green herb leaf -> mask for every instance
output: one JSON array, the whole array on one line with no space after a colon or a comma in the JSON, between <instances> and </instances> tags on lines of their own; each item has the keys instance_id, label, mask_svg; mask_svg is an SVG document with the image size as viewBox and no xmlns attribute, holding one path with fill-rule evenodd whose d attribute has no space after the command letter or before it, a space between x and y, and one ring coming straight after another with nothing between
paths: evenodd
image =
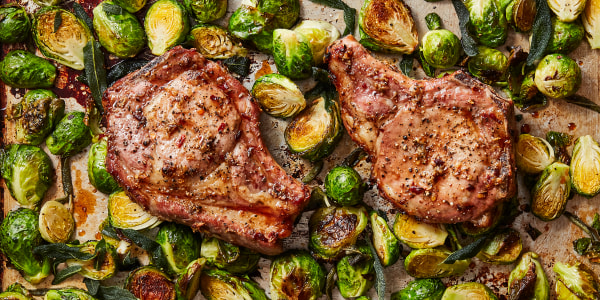
<instances>
[{"instance_id":1,"label":"green herb leaf","mask_svg":"<svg viewBox=\"0 0 600 300\"><path fill-rule=\"evenodd\" d=\"M476 256L483 248L487 240L491 236L493 236L493 232L491 232L479 238L470 244L461 249L454 252L445 259L442 263L447 264L452 264L459 260L463 260L472 258Z\"/></svg>"},{"instance_id":2,"label":"green herb leaf","mask_svg":"<svg viewBox=\"0 0 600 300\"><path fill-rule=\"evenodd\" d=\"M375 286L377 294L379 300L384 300L385 298L386 283L384 271L382 265L375 249L372 243L370 238L366 239L366 241L369 246L371 252L373 257L374 261L375 278Z\"/></svg>"},{"instance_id":3,"label":"green herb leaf","mask_svg":"<svg viewBox=\"0 0 600 300\"><path fill-rule=\"evenodd\" d=\"M579 218L575 215L568 211L565 211L563 214L573 223L577 226L579 227L592 238L592 241L596 242L600 242L600 236L598 232L595 228L591 227L586 224Z\"/></svg>"},{"instance_id":4,"label":"green herb leaf","mask_svg":"<svg viewBox=\"0 0 600 300\"><path fill-rule=\"evenodd\" d=\"M74 1L72 5L74 14L80 19L84 21L84 22L90 30L93 30L93 22L92 20L86 12L84 8L78 3Z\"/></svg>"},{"instance_id":5,"label":"green herb leaf","mask_svg":"<svg viewBox=\"0 0 600 300\"><path fill-rule=\"evenodd\" d=\"M410 77L410 71L411 73L413 67L414 57L413 55L404 55L402 56L402 60L399 64L399 67L402 72L405 76Z\"/></svg>"},{"instance_id":6,"label":"green herb leaf","mask_svg":"<svg viewBox=\"0 0 600 300\"><path fill-rule=\"evenodd\" d=\"M553 34L550 9L549 8L546 0L536 0L536 4L537 10L533 24L530 51L526 63L527 66L532 66L536 60L541 59L544 54Z\"/></svg>"},{"instance_id":7,"label":"green herb leaf","mask_svg":"<svg viewBox=\"0 0 600 300\"><path fill-rule=\"evenodd\" d=\"M325 289L325 293L328 300L332 300L332 293L334 286L335 288L335 283L337 280L337 270L335 266L333 266L328 273L326 280Z\"/></svg>"},{"instance_id":8,"label":"green herb leaf","mask_svg":"<svg viewBox=\"0 0 600 300\"><path fill-rule=\"evenodd\" d=\"M62 243L55 243L53 244L48 244L39 246L33 249L33 253L41 257L46 257L54 260L55 264L64 262L69 259L74 259L84 261L92 259L96 256L92 254L81 252L78 247L71 247L70 245Z\"/></svg>"},{"instance_id":9,"label":"green herb leaf","mask_svg":"<svg viewBox=\"0 0 600 300\"><path fill-rule=\"evenodd\" d=\"M136 297L129 291L120 287L114 286L100 286L99 289L99 294L102 295L98 298L105 300L138 300L138 298Z\"/></svg>"},{"instance_id":10,"label":"green herb leaf","mask_svg":"<svg viewBox=\"0 0 600 300\"><path fill-rule=\"evenodd\" d=\"M159 244L148 237L135 230L129 229L122 229L121 231L127 238L140 247L148 252L149 255L153 264L159 268L163 270L168 270L168 263L161 246Z\"/></svg>"},{"instance_id":11,"label":"green herb leaf","mask_svg":"<svg viewBox=\"0 0 600 300\"><path fill-rule=\"evenodd\" d=\"M104 65L104 56L100 48L100 44L94 40L90 40L84 48L84 72L96 106L100 113L104 112L102 105L102 95L107 88L106 78L106 71Z\"/></svg>"},{"instance_id":12,"label":"green herb leaf","mask_svg":"<svg viewBox=\"0 0 600 300\"><path fill-rule=\"evenodd\" d=\"M101 5L104 11L107 15L122 15L123 13L123 9L118 5L109 3L105 3Z\"/></svg>"},{"instance_id":13,"label":"green herb leaf","mask_svg":"<svg viewBox=\"0 0 600 300\"><path fill-rule=\"evenodd\" d=\"M87 291L93 296L96 296L98 292L100 286L100 282L99 281L88 278L84 278L84 280L83 281L86 286Z\"/></svg>"},{"instance_id":14,"label":"green herb leaf","mask_svg":"<svg viewBox=\"0 0 600 300\"><path fill-rule=\"evenodd\" d=\"M59 29L62 24L62 15L60 10L58 10L55 14L54 22L53 27L53 33L56 33Z\"/></svg>"},{"instance_id":15,"label":"green herb leaf","mask_svg":"<svg viewBox=\"0 0 600 300\"><path fill-rule=\"evenodd\" d=\"M320 173L323 168L324 162L323 164L323 160L319 160L314 163L312 168L311 169L302 180L302 182L306 184L310 182Z\"/></svg>"},{"instance_id":16,"label":"green herb leaf","mask_svg":"<svg viewBox=\"0 0 600 300\"><path fill-rule=\"evenodd\" d=\"M76 266L71 266L63 269L55 274L54 278L52 282L53 285L59 284L70 277L76 274L82 269L82 265L74 265Z\"/></svg>"},{"instance_id":17,"label":"green herb leaf","mask_svg":"<svg viewBox=\"0 0 600 300\"><path fill-rule=\"evenodd\" d=\"M464 3L460 0L451 0L459 20L459 24L461 35L461 43L463 48L465 52L468 56L476 56L479 52L476 42L469 32L468 27L470 23L470 17L469 12Z\"/></svg>"},{"instance_id":18,"label":"green herb leaf","mask_svg":"<svg viewBox=\"0 0 600 300\"><path fill-rule=\"evenodd\" d=\"M116 230L110 223L111 222L107 222L103 227L101 233L102 234L114 239L120 240L120 238Z\"/></svg>"},{"instance_id":19,"label":"green herb leaf","mask_svg":"<svg viewBox=\"0 0 600 300\"><path fill-rule=\"evenodd\" d=\"M61 170L61 174L63 189L64 195L65 193L65 198L70 198L73 194L73 188L71 175L70 158L68 157L62 157L60 158Z\"/></svg>"},{"instance_id":20,"label":"green herb leaf","mask_svg":"<svg viewBox=\"0 0 600 300\"><path fill-rule=\"evenodd\" d=\"M600 105L599 105L587 98L582 96L576 95L574 95L564 99L566 102L585 108L592 110L596 112L600 113Z\"/></svg>"},{"instance_id":21,"label":"green herb leaf","mask_svg":"<svg viewBox=\"0 0 600 300\"><path fill-rule=\"evenodd\" d=\"M595 229L597 230L595 231L600 231L600 214L596 213L595 213L591 227Z\"/></svg>"},{"instance_id":22,"label":"green herb leaf","mask_svg":"<svg viewBox=\"0 0 600 300\"><path fill-rule=\"evenodd\" d=\"M107 252L107 245L105 240L101 239L96 245L95 250L96 256L94 268L97 270L100 270L106 258Z\"/></svg>"},{"instance_id":23,"label":"green herb leaf","mask_svg":"<svg viewBox=\"0 0 600 300\"><path fill-rule=\"evenodd\" d=\"M583 255L585 255L588 251L589 246L590 246L592 241L591 238L580 238L574 241L573 242L574 249L578 254Z\"/></svg>"},{"instance_id":24,"label":"green herb leaf","mask_svg":"<svg viewBox=\"0 0 600 300\"><path fill-rule=\"evenodd\" d=\"M237 74L244 77L248 75L249 73L250 64L250 60L248 57L238 56L234 56L223 60L223 64L227 67L229 71Z\"/></svg>"},{"instance_id":25,"label":"green herb leaf","mask_svg":"<svg viewBox=\"0 0 600 300\"><path fill-rule=\"evenodd\" d=\"M344 11L344 21L346 25L345 29L343 33L344 36L353 33L355 28L356 18L356 13L357 13L356 9L349 7L347 4L340 0L310 0L311 2L324 5L332 8L339 9Z\"/></svg>"},{"instance_id":26,"label":"green herb leaf","mask_svg":"<svg viewBox=\"0 0 600 300\"><path fill-rule=\"evenodd\" d=\"M107 76L107 82L109 86L111 85L119 79L132 72L137 70L141 68L149 62L148 60L127 59L123 61L116 64L108 71Z\"/></svg>"}]
</instances>

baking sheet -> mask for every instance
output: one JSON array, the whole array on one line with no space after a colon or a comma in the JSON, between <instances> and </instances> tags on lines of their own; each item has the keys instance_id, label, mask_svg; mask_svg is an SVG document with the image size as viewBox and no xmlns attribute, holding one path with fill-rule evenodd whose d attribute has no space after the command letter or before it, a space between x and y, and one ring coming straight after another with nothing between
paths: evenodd
<instances>
[{"instance_id":1,"label":"baking sheet","mask_svg":"<svg viewBox=\"0 0 600 300\"><path fill-rule=\"evenodd\" d=\"M541 255L541 261L552 284L554 280L554 274L551 269L555 261L584 260L572 250L572 241L585 235L582 231L563 217L551 222L542 222L527 212L516 219L513 227L521 232L525 251L533 251ZM524 114L517 126L528 124L533 135L542 136L549 130L565 132L576 137L589 134L599 141L600 137L598 114L566 103L560 100L551 101L547 108L534 114ZM106 202L107 196L94 189L87 178L87 150L72 158L72 173L75 193L74 202L74 215L77 227L74 237L81 241L100 238L97 225L107 216ZM261 131L269 150L276 160L290 174L301 179L312 167L309 163L290 154L283 140L283 132L288 122L261 114ZM461 276L442 280L448 285L470 281L478 281L487 285L502 298L506 295L508 275L514 265L498 266L483 263L474 258L467 272ZM597 49L592 51L585 40L570 56L580 64L583 75L582 89L578 92L599 104L599 57ZM444 28L459 34L457 17L449 0L438 2L426 2L422 0L404 0L412 11L420 37L427 31L424 20L426 13L435 12L441 16ZM345 27L342 11L328 8L305 0L301 0L301 19L314 19L330 21L342 32ZM60 67L60 77L57 84L60 90L55 89L61 97L74 96L80 100L89 98L89 90L74 80L75 76L64 67ZM594 212L600 211L600 196L588 199L576 195L568 204L567 210L574 212L587 223L591 223ZM406 274L401 261L386 269L387 288L386 297L405 286L412 278ZM335 152L325 160L325 169L310 185L320 185L327 171L356 147L346 133ZM276 71L272 58L260 53L252 53L252 74L243 80L245 86L251 89L257 71L260 75ZM306 248L309 212L303 214L291 237L285 241L285 248ZM16 281L24 283L28 288L42 289L50 287L51 277L34 287L30 285L3 260L2 289ZM395 210L377 195L375 187L366 193L365 202L369 205L387 212L388 217L393 223ZM26 91L1 85L1 106L3 112L6 105L17 102ZM260 274L252 278L268 291L268 260L262 259L260 263ZM506 45L521 45L528 50L528 35L511 32ZM14 142L14 129L11 123L5 121L2 131L2 140L5 144ZM59 176L45 199L50 200L63 196ZM8 192L3 192L3 208L4 214L17 207ZM528 224L540 230L543 234L534 242L523 229ZM357 167L364 179L369 177L370 164L363 159ZM228 14L220 23L225 26L229 15L238 7L241 0L229 0ZM74 98L66 98L67 111L84 109ZM77 275L59 286L82 286L81 277ZM520 183L519 200L522 205L528 204L528 192ZM392 64L397 64L401 57L397 55L376 55ZM346 3L360 11L363 0L347 0ZM310 80L298 82L304 92L315 84ZM18 1L32 12L38 7L30 1ZM81 2L86 9L92 8L99 0ZM58 159L50 154L56 171L60 169ZM111 283L119 284L126 274L120 274ZM4 45L3 50L4 54L15 46ZM336 289L333 294L336 299L342 299ZM375 300L375 293L373 288L368 294ZM596 265L593 269L600 274L600 268ZM506 51L504 46L498 49ZM199 293L197 299L203 299Z\"/></svg>"}]
</instances>

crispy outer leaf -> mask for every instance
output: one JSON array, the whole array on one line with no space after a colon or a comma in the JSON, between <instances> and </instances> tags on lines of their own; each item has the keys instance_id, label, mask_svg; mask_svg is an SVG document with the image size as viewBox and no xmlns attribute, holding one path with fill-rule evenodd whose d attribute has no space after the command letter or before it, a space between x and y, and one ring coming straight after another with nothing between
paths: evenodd
<instances>
[{"instance_id":1,"label":"crispy outer leaf","mask_svg":"<svg viewBox=\"0 0 600 300\"><path fill-rule=\"evenodd\" d=\"M459 20L459 24L461 35L461 43L465 52L469 56L474 56L479 53L476 42L473 38L468 30L468 26L470 22L470 17L469 12L464 3L460 0L452 0L452 3L457 14Z\"/></svg>"},{"instance_id":2,"label":"crispy outer leaf","mask_svg":"<svg viewBox=\"0 0 600 300\"><path fill-rule=\"evenodd\" d=\"M537 11L533 25L532 32L530 51L526 61L527 66L532 66L536 60L541 59L544 54L553 34L550 9L549 8L546 0L536 0Z\"/></svg>"},{"instance_id":3,"label":"crispy outer leaf","mask_svg":"<svg viewBox=\"0 0 600 300\"><path fill-rule=\"evenodd\" d=\"M349 7L347 4L340 0L310 0L311 2L324 5L330 7L337 9L340 9L344 11L344 20L346 27L343 34L344 36L353 33L355 28L356 18L356 13L357 13L356 9Z\"/></svg>"}]
</instances>

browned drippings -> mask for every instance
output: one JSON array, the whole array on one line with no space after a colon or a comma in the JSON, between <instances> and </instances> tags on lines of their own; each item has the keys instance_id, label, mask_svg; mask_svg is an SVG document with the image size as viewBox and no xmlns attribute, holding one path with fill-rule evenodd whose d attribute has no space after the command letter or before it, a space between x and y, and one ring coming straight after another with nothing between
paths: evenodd
<instances>
[{"instance_id":1,"label":"browned drippings","mask_svg":"<svg viewBox=\"0 0 600 300\"><path fill-rule=\"evenodd\" d=\"M525 134L530 133L531 130L530 125L525 123L526 124L522 124L520 129L521 133L521 134Z\"/></svg>"},{"instance_id":2,"label":"browned drippings","mask_svg":"<svg viewBox=\"0 0 600 300\"><path fill-rule=\"evenodd\" d=\"M102 239L102 234L99 232L98 231L95 235L95 239L98 240Z\"/></svg>"},{"instance_id":3,"label":"browned drippings","mask_svg":"<svg viewBox=\"0 0 600 300\"><path fill-rule=\"evenodd\" d=\"M82 175L80 170L75 169L74 184L74 200L73 204L74 208L74 216L77 226L80 226L86 222L89 214L93 214L95 209L96 203L96 197L89 191L82 188L82 181L81 179Z\"/></svg>"},{"instance_id":4,"label":"browned drippings","mask_svg":"<svg viewBox=\"0 0 600 300\"><path fill-rule=\"evenodd\" d=\"M568 123L568 129L571 131L576 129L577 127L578 126L574 123Z\"/></svg>"},{"instance_id":5,"label":"browned drippings","mask_svg":"<svg viewBox=\"0 0 600 300\"><path fill-rule=\"evenodd\" d=\"M257 79L264 75L273 73L273 72L269 63L267 60L264 60L263 59L261 68L256 72L255 77Z\"/></svg>"}]
</instances>

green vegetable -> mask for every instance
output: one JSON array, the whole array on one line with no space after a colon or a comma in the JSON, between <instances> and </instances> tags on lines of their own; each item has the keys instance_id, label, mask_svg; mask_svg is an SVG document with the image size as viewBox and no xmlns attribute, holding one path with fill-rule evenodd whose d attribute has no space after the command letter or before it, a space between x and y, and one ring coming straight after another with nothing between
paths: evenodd
<instances>
[{"instance_id":1,"label":"green vegetable","mask_svg":"<svg viewBox=\"0 0 600 300\"><path fill-rule=\"evenodd\" d=\"M516 146L516 164L518 169L529 174L537 174L541 172L553 162L555 161L554 151L552 147L545 139L526 134L520 134Z\"/></svg>"},{"instance_id":2,"label":"green vegetable","mask_svg":"<svg viewBox=\"0 0 600 300\"><path fill-rule=\"evenodd\" d=\"M460 41L456 35L448 30L442 29L438 29L427 32L423 38L421 47L425 61L432 66L436 68L448 68L453 66L457 63L460 56L460 52L461 48Z\"/></svg>"},{"instance_id":3,"label":"green vegetable","mask_svg":"<svg viewBox=\"0 0 600 300\"><path fill-rule=\"evenodd\" d=\"M500 46L505 43L508 32L508 26L505 14L501 9L501 6L498 0L466 0L465 5L469 12L471 25L470 29L478 41L485 46L493 48ZM479 51L482 51L480 47Z\"/></svg>"},{"instance_id":4,"label":"green vegetable","mask_svg":"<svg viewBox=\"0 0 600 300\"><path fill-rule=\"evenodd\" d=\"M36 204L42 200L53 182L53 167L52 162L46 153L41 149L35 146L13 144L6 146L4 154L0 156L1 160L1 172L10 193L21 206L32 208L36 207Z\"/></svg>"},{"instance_id":5,"label":"green vegetable","mask_svg":"<svg viewBox=\"0 0 600 300\"><path fill-rule=\"evenodd\" d=\"M530 43L530 51L526 61L527 67L531 66L539 59L543 56L548 45L552 35L551 14L547 1L541 0L535 0L537 10L534 21L532 31L532 35Z\"/></svg>"},{"instance_id":6,"label":"green vegetable","mask_svg":"<svg viewBox=\"0 0 600 300\"><path fill-rule=\"evenodd\" d=\"M578 64L573 60L565 55L561 54L549 54L543 58L536 68L535 77L535 83L540 92L549 97L556 98L563 98L571 96L577 92L581 84L581 71Z\"/></svg>"},{"instance_id":7,"label":"green vegetable","mask_svg":"<svg viewBox=\"0 0 600 300\"><path fill-rule=\"evenodd\" d=\"M268 299L264 291L258 284L246 276L237 276L223 270L213 269L208 269L203 272L201 279L200 289L204 297L208 300L222 300L233 299L256 300L266 300Z\"/></svg>"},{"instance_id":8,"label":"green vegetable","mask_svg":"<svg viewBox=\"0 0 600 300\"><path fill-rule=\"evenodd\" d=\"M596 0L587 0L588 4L586 5L581 19L586 33L586 37L592 49L596 49L600 48L600 32L598 29L600 25L600 19L598 17L600 10L600 3Z\"/></svg>"},{"instance_id":9,"label":"green vegetable","mask_svg":"<svg viewBox=\"0 0 600 300\"><path fill-rule=\"evenodd\" d=\"M574 22L583 11L586 5L586 0L548 0L548 5L550 8L556 15L559 20L563 22Z\"/></svg>"},{"instance_id":10,"label":"green vegetable","mask_svg":"<svg viewBox=\"0 0 600 300\"><path fill-rule=\"evenodd\" d=\"M571 161L571 157L567 148L567 147L571 145L573 138L571 135L564 133L554 131L550 131L546 133L546 139L549 143L553 147L555 152L555 156L557 157L558 161L562 162L569 165Z\"/></svg>"},{"instance_id":11,"label":"green vegetable","mask_svg":"<svg viewBox=\"0 0 600 300\"><path fill-rule=\"evenodd\" d=\"M140 299L151 299L172 300L176 300L176 293L175 286L168 276L162 272L157 268L153 266L144 266L132 271L127 278L125 284L125 288L131 292L136 297Z\"/></svg>"},{"instance_id":12,"label":"green vegetable","mask_svg":"<svg viewBox=\"0 0 600 300\"><path fill-rule=\"evenodd\" d=\"M0 299L3 300L31 300L33 299L30 292L21 284L17 282L14 283L8 286L4 292L0 293Z\"/></svg>"},{"instance_id":13,"label":"green vegetable","mask_svg":"<svg viewBox=\"0 0 600 300\"><path fill-rule=\"evenodd\" d=\"M200 250L201 242L198 236L194 233L190 227L175 223L164 223L161 227L156 236L156 242L160 244L165 254L172 272L179 274L185 271L185 268L193 261L200 257Z\"/></svg>"},{"instance_id":14,"label":"green vegetable","mask_svg":"<svg viewBox=\"0 0 600 300\"><path fill-rule=\"evenodd\" d=\"M347 35L355 31L356 9L353 8L344 3L342 0L310 0L311 2L328 6L329 7L342 10L344 11L344 22L346 26L343 35Z\"/></svg>"},{"instance_id":15,"label":"green vegetable","mask_svg":"<svg viewBox=\"0 0 600 300\"><path fill-rule=\"evenodd\" d=\"M337 166L330 170L325 179L325 183L324 183L327 195L339 205L342 206L350 206L358 204L362 201L365 190L365 186L359 174L353 168L346 166Z\"/></svg>"},{"instance_id":16,"label":"green vegetable","mask_svg":"<svg viewBox=\"0 0 600 300\"><path fill-rule=\"evenodd\" d=\"M523 32L527 32L531 30L535 21L535 17L537 12L536 0L516 0L510 2L506 8L506 16L508 23L514 26L517 31Z\"/></svg>"},{"instance_id":17,"label":"green vegetable","mask_svg":"<svg viewBox=\"0 0 600 300\"><path fill-rule=\"evenodd\" d=\"M393 227L394 233L399 240L412 248L432 248L443 245L448 235L448 233L442 224L430 224L421 222L407 215L399 213L396 217Z\"/></svg>"},{"instance_id":18,"label":"green vegetable","mask_svg":"<svg viewBox=\"0 0 600 300\"><path fill-rule=\"evenodd\" d=\"M363 4L359 17L359 21L360 43L370 50L377 51L387 51L408 54L412 53L417 47L419 41L415 23L412 17L410 10L402 0L366 0Z\"/></svg>"},{"instance_id":19,"label":"green vegetable","mask_svg":"<svg viewBox=\"0 0 600 300\"><path fill-rule=\"evenodd\" d=\"M316 300L321 296L325 283L325 269L306 252L301 250L287 252L275 258L271 264L270 271L270 295L272 300L285 299L297 299Z\"/></svg>"},{"instance_id":20,"label":"green vegetable","mask_svg":"<svg viewBox=\"0 0 600 300\"><path fill-rule=\"evenodd\" d=\"M594 300L600 298L600 282L592 269L582 263L576 262L573 264L565 264L561 262L555 262L553 269L556 274L557 283L564 285L562 294L557 292L558 299L573 299L565 296L572 294L577 297L575 299L585 299ZM565 290L570 291L571 292L567 294Z\"/></svg>"},{"instance_id":21,"label":"green vegetable","mask_svg":"<svg viewBox=\"0 0 600 300\"><path fill-rule=\"evenodd\" d=\"M461 34L461 43L466 54L471 57L477 55L479 50L478 51L477 43L469 30L470 22L470 15L469 11L465 5L462 0L452 0L452 3L459 20L459 26Z\"/></svg>"},{"instance_id":22,"label":"green vegetable","mask_svg":"<svg viewBox=\"0 0 600 300\"><path fill-rule=\"evenodd\" d=\"M286 29L276 29L273 33L273 55L278 72L292 79L304 79L309 77L312 73L313 57L310 43L308 39L303 35L294 31Z\"/></svg>"},{"instance_id":23,"label":"green vegetable","mask_svg":"<svg viewBox=\"0 0 600 300\"><path fill-rule=\"evenodd\" d=\"M317 209L310 218L309 223L309 248L313 256L317 259L331 261L338 259L343 255L346 248L354 244L361 232L366 228L368 221L367 212L365 208L361 207L326 207Z\"/></svg>"},{"instance_id":24,"label":"green vegetable","mask_svg":"<svg viewBox=\"0 0 600 300\"><path fill-rule=\"evenodd\" d=\"M204 56L211 59L226 59L237 55L240 56L247 56L247 50L241 46L240 42L230 35L227 30L219 26L215 25L200 24L196 26L191 30L187 41L199 52Z\"/></svg>"},{"instance_id":25,"label":"green vegetable","mask_svg":"<svg viewBox=\"0 0 600 300\"><path fill-rule=\"evenodd\" d=\"M24 8L23 8L17 4L8 4L0 6L0 43L7 44L23 42L30 36L31 27L31 23L28 15Z\"/></svg>"},{"instance_id":26,"label":"green vegetable","mask_svg":"<svg viewBox=\"0 0 600 300\"><path fill-rule=\"evenodd\" d=\"M260 256L259 254L246 248L235 245L213 237L203 239L201 249L201 256L207 260L207 265L228 271L232 273L250 273L257 269Z\"/></svg>"},{"instance_id":27,"label":"green vegetable","mask_svg":"<svg viewBox=\"0 0 600 300\"><path fill-rule=\"evenodd\" d=\"M545 221L550 221L559 217L563 212L570 196L571 188L571 182L569 172L569 166L560 162L555 162L546 167L537 182L532 191L531 206L532 213L539 218Z\"/></svg>"},{"instance_id":28,"label":"green vegetable","mask_svg":"<svg viewBox=\"0 0 600 300\"><path fill-rule=\"evenodd\" d=\"M221 18L225 15L227 8L228 4L228 0L184 0L184 4L187 10L191 13L195 20L201 23L206 23L211 22L217 20Z\"/></svg>"},{"instance_id":29,"label":"green vegetable","mask_svg":"<svg viewBox=\"0 0 600 300\"><path fill-rule=\"evenodd\" d=\"M146 14L144 22L144 26L148 41L148 45L153 55L161 55L171 48L183 42L189 31L189 21L185 7L176 0L159 0L151 5Z\"/></svg>"},{"instance_id":30,"label":"green vegetable","mask_svg":"<svg viewBox=\"0 0 600 300\"><path fill-rule=\"evenodd\" d=\"M160 224L161 220L145 211L140 205L130 199L124 191L119 191L110 195L108 201L108 214L111 225L117 228L126 229L140 230L149 228L153 228Z\"/></svg>"},{"instance_id":31,"label":"green vegetable","mask_svg":"<svg viewBox=\"0 0 600 300\"><path fill-rule=\"evenodd\" d=\"M42 7L49 6L57 5L62 1L60 0L34 0L35 3Z\"/></svg>"},{"instance_id":32,"label":"green vegetable","mask_svg":"<svg viewBox=\"0 0 600 300\"><path fill-rule=\"evenodd\" d=\"M116 181L106 169L106 164L105 162L107 154L107 139L104 138L91 146L89 153L87 166L88 168L88 177L91 184L97 189L103 193L108 194L118 191L120 187Z\"/></svg>"},{"instance_id":33,"label":"green vegetable","mask_svg":"<svg viewBox=\"0 0 600 300\"><path fill-rule=\"evenodd\" d=\"M563 22L556 18L552 18L552 26L553 34L548 46L546 49L546 53L557 53L568 54L577 48L583 39L585 34L584 29L580 22L577 21L568 23Z\"/></svg>"},{"instance_id":34,"label":"green vegetable","mask_svg":"<svg viewBox=\"0 0 600 300\"><path fill-rule=\"evenodd\" d=\"M346 298L362 296L372 287L374 283L375 271L373 266L374 260L373 254L368 246L363 242L358 242L356 246L359 253L343 257L336 265L336 269L338 277L337 285L341 295Z\"/></svg>"},{"instance_id":35,"label":"green vegetable","mask_svg":"<svg viewBox=\"0 0 600 300\"><path fill-rule=\"evenodd\" d=\"M110 0L107 0L102 2L93 9L93 27L98 36L99 43L109 52L120 58L134 57L146 46L146 36L142 26L134 15L121 7Z\"/></svg>"},{"instance_id":36,"label":"green vegetable","mask_svg":"<svg viewBox=\"0 0 600 300\"><path fill-rule=\"evenodd\" d=\"M522 81L517 97L512 97L516 107L520 110L524 112L530 110L543 107L547 105L547 100L546 96L539 92L539 90L535 84L535 70L530 70L525 76Z\"/></svg>"},{"instance_id":37,"label":"green vegetable","mask_svg":"<svg viewBox=\"0 0 600 300\"><path fill-rule=\"evenodd\" d=\"M518 263L509 276L508 293L511 299L519 299L523 298L545 300L549 299L550 294L548 281L545 274L542 266L538 261L538 255L532 252L528 252L523 255Z\"/></svg>"},{"instance_id":38,"label":"green vegetable","mask_svg":"<svg viewBox=\"0 0 600 300\"><path fill-rule=\"evenodd\" d=\"M73 247L78 248L80 253L89 254L96 254L92 259L84 260L76 259L69 259L65 261L68 267L80 266L82 268L78 273L82 275L83 277L95 280L104 280L112 277L117 271L118 256L114 247L102 240L100 241L89 241Z\"/></svg>"},{"instance_id":39,"label":"green vegetable","mask_svg":"<svg viewBox=\"0 0 600 300\"><path fill-rule=\"evenodd\" d=\"M199 259L192 261L179 276L176 282L177 299L184 300L192 300L200 289L200 280L203 268L204 268L206 261L204 258L199 258Z\"/></svg>"},{"instance_id":40,"label":"green vegetable","mask_svg":"<svg viewBox=\"0 0 600 300\"><path fill-rule=\"evenodd\" d=\"M78 153L87 147L92 142L92 134L89 127L85 123L85 113L81 112L70 112L61 119L52 133L46 140L46 144L50 152L55 155L64 156L68 157Z\"/></svg>"},{"instance_id":41,"label":"green vegetable","mask_svg":"<svg viewBox=\"0 0 600 300\"><path fill-rule=\"evenodd\" d=\"M50 88L53 86L57 73L56 68L48 61L29 52L22 50L11 50L0 63L0 79L7 85L12 87L33 89L36 88Z\"/></svg>"},{"instance_id":42,"label":"green vegetable","mask_svg":"<svg viewBox=\"0 0 600 300\"><path fill-rule=\"evenodd\" d=\"M66 289L52 289L47 292L44 297L44 300L96 300L93 296L83 290L72 288L68 288Z\"/></svg>"},{"instance_id":43,"label":"green vegetable","mask_svg":"<svg viewBox=\"0 0 600 300\"><path fill-rule=\"evenodd\" d=\"M257 79L254 84L251 92L253 96L258 102L263 110L268 114L277 117L286 118L295 116L306 107L306 101L303 94L295 83L285 76L280 74L273 73L264 75Z\"/></svg>"},{"instance_id":44,"label":"green vegetable","mask_svg":"<svg viewBox=\"0 0 600 300\"><path fill-rule=\"evenodd\" d=\"M441 29L441 26L442 22L440 16L436 13L430 13L426 15L425 19L427 26L428 29L431 30L436 30Z\"/></svg>"},{"instance_id":45,"label":"green vegetable","mask_svg":"<svg viewBox=\"0 0 600 300\"><path fill-rule=\"evenodd\" d=\"M428 279L417 279L413 281L409 282L407 286L401 290L392 294L391 296L391 300L440 300L446 288L442 281L439 279L433 278Z\"/></svg>"},{"instance_id":46,"label":"green vegetable","mask_svg":"<svg viewBox=\"0 0 600 300\"><path fill-rule=\"evenodd\" d=\"M600 145L589 135L579 137L575 143L570 168L570 174L573 188L577 193L587 197L592 197L600 193Z\"/></svg>"},{"instance_id":47,"label":"green vegetable","mask_svg":"<svg viewBox=\"0 0 600 300\"><path fill-rule=\"evenodd\" d=\"M369 215L371 227L373 232L372 238L375 251L381 262L382 266L386 267L395 263L399 258L401 253L402 247L390 228L389 227L386 220L375 211L371 211Z\"/></svg>"},{"instance_id":48,"label":"green vegetable","mask_svg":"<svg viewBox=\"0 0 600 300\"><path fill-rule=\"evenodd\" d=\"M275 29L273 15L261 12L258 8L243 4L230 16L228 30L236 37L245 40L252 40L259 50L267 53L271 53L273 48L273 30Z\"/></svg>"},{"instance_id":49,"label":"green vegetable","mask_svg":"<svg viewBox=\"0 0 600 300\"><path fill-rule=\"evenodd\" d=\"M467 66L470 73L474 75L487 84L491 84L505 80L508 64L508 59L501 51L483 46L479 46L478 49L479 53L473 57L470 58Z\"/></svg>"},{"instance_id":50,"label":"green vegetable","mask_svg":"<svg viewBox=\"0 0 600 300\"><path fill-rule=\"evenodd\" d=\"M63 204L54 200L45 201L40 211L39 220L39 229L43 239L51 243L65 243L69 241L75 230L75 222L71 213Z\"/></svg>"},{"instance_id":51,"label":"green vegetable","mask_svg":"<svg viewBox=\"0 0 600 300\"><path fill-rule=\"evenodd\" d=\"M273 25L277 28L289 29L295 24L298 19L300 11L300 4L299 0L260 0L258 3L258 8L261 12L273 15Z\"/></svg>"},{"instance_id":52,"label":"green vegetable","mask_svg":"<svg viewBox=\"0 0 600 300\"><path fill-rule=\"evenodd\" d=\"M492 239L488 240L477 256L477 257L483 261L494 264L510 264L515 262L519 257L523 248L522 241L519 232L512 229L506 229L494 235Z\"/></svg>"},{"instance_id":53,"label":"green vegetable","mask_svg":"<svg viewBox=\"0 0 600 300\"><path fill-rule=\"evenodd\" d=\"M131 13L135 13L141 9L145 6L147 1L145 0L113 0L113 2L126 10Z\"/></svg>"},{"instance_id":54,"label":"green vegetable","mask_svg":"<svg viewBox=\"0 0 600 300\"><path fill-rule=\"evenodd\" d=\"M29 90L18 104L12 109L11 118L15 120L16 134L17 142L35 145L41 144L54 127L63 116L65 104L64 100L60 99L51 90L36 89L38 90Z\"/></svg>"},{"instance_id":55,"label":"green vegetable","mask_svg":"<svg viewBox=\"0 0 600 300\"><path fill-rule=\"evenodd\" d=\"M327 22L323 21L303 20L292 30L303 35L309 40L315 66L323 63L323 59L326 49L331 43L339 38L340 34L336 27Z\"/></svg>"},{"instance_id":56,"label":"green vegetable","mask_svg":"<svg viewBox=\"0 0 600 300\"><path fill-rule=\"evenodd\" d=\"M480 283L474 282L469 282L452 286L446 289L441 299L444 300L474 299L481 300L498 300L494 293L485 285Z\"/></svg>"},{"instance_id":57,"label":"green vegetable","mask_svg":"<svg viewBox=\"0 0 600 300\"><path fill-rule=\"evenodd\" d=\"M451 264L443 263L451 253L450 251L438 248L431 248L429 249L420 249L412 250L408 256L404 259L404 266L408 274L416 278L442 278L462 274L467 268L469 264L469 260L459 260Z\"/></svg>"},{"instance_id":58,"label":"green vegetable","mask_svg":"<svg viewBox=\"0 0 600 300\"><path fill-rule=\"evenodd\" d=\"M237 74L243 77L247 76L250 72L250 59L247 57L237 56L233 56L233 57L223 60L223 65L225 65L230 72Z\"/></svg>"}]
</instances>

